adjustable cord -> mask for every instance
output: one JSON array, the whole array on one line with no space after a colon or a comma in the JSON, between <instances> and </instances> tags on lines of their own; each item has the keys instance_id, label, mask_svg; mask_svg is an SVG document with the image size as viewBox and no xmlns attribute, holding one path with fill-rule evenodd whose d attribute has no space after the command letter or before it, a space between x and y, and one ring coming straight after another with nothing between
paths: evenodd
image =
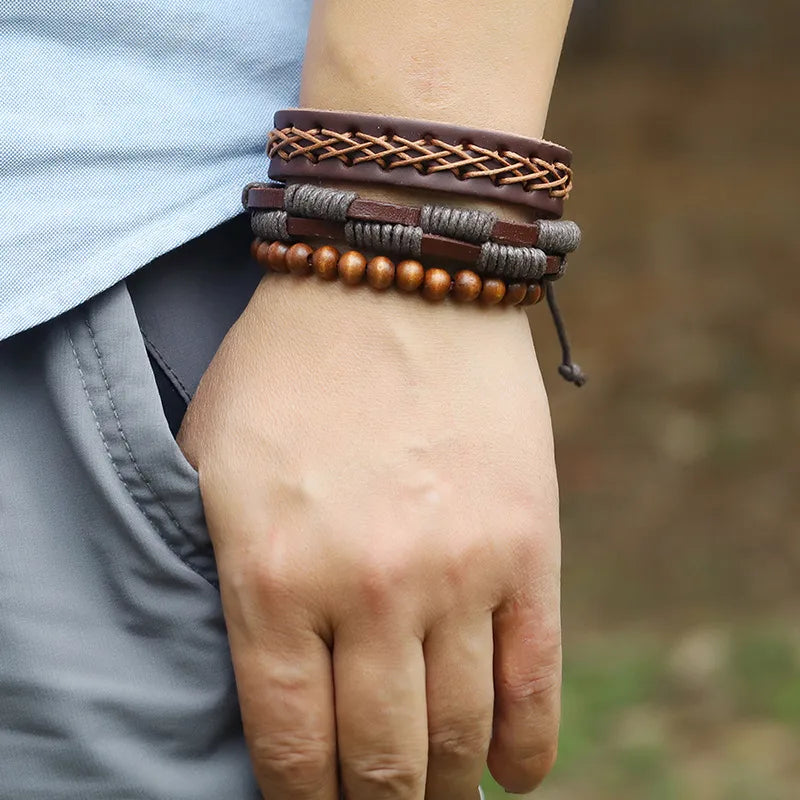
<instances>
[{"instance_id":1,"label":"adjustable cord","mask_svg":"<svg viewBox=\"0 0 800 800\"><path fill-rule=\"evenodd\" d=\"M571 349L563 319L555 297L555 288L550 280L544 280L547 301L558 337L562 353L562 362L558 369L560 375L567 381L579 387L583 386L587 382L587 377L578 364L574 363L571 356Z\"/></svg>"}]
</instances>

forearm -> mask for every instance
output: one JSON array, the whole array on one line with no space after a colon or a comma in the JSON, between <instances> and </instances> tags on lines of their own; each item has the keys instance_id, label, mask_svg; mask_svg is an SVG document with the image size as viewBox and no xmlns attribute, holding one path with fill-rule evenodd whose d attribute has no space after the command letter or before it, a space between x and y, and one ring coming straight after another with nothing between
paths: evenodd
<instances>
[{"instance_id":1,"label":"forearm","mask_svg":"<svg viewBox=\"0 0 800 800\"><path fill-rule=\"evenodd\" d=\"M535 136L542 134L572 0L491 0L487 2L456 0L407 0L401 4L387 0L316 0L310 28L301 88L302 106L406 116Z\"/></svg>"},{"instance_id":2,"label":"forearm","mask_svg":"<svg viewBox=\"0 0 800 800\"><path fill-rule=\"evenodd\" d=\"M483 2L409 0L401 5L383 0L316 0L310 26L300 94L301 106L409 117L538 137L542 135L572 0L494 0ZM494 202L398 187L350 185L346 187L376 198L412 203L443 202L498 212L508 219L526 220L530 217L523 208Z\"/></svg>"}]
</instances>

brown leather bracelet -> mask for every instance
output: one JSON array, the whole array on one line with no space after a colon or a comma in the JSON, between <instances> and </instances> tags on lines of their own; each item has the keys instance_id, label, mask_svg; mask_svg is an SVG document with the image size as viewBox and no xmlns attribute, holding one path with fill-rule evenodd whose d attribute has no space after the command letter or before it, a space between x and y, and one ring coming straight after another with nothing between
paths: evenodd
<instances>
[{"instance_id":1,"label":"brown leather bracelet","mask_svg":"<svg viewBox=\"0 0 800 800\"><path fill-rule=\"evenodd\" d=\"M421 238L421 249L416 255L421 258L477 266L481 255L481 246L433 234L424 233ZM341 242L346 239L345 223L291 216L286 216L286 232L289 240L300 239L317 239ZM566 260L565 256L551 255L546 257L546 265L542 277L554 278L563 275Z\"/></svg>"},{"instance_id":2,"label":"brown leather bracelet","mask_svg":"<svg viewBox=\"0 0 800 800\"><path fill-rule=\"evenodd\" d=\"M347 207L347 219L358 221L419 226L421 221L422 208L357 197ZM506 221L497 219L485 240L508 245L534 247L538 245L541 226L540 222L524 223ZM282 185L248 184L243 193L242 202L245 209L251 212L284 209L284 199L285 189ZM547 226L574 224L545 222Z\"/></svg>"},{"instance_id":3,"label":"brown leather bracelet","mask_svg":"<svg viewBox=\"0 0 800 800\"><path fill-rule=\"evenodd\" d=\"M433 122L347 112L304 109L287 109L276 112L267 148L270 159L269 178L282 181L292 178L386 184L427 189L528 206L543 218L558 219L563 214L563 202L572 188L571 152L557 144L522 136Z\"/></svg>"}]
</instances>

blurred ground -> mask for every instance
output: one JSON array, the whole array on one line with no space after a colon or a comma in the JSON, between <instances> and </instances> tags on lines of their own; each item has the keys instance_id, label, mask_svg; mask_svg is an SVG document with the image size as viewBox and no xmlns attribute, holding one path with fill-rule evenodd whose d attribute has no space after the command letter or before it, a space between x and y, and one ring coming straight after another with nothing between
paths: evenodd
<instances>
[{"instance_id":1,"label":"blurred ground","mask_svg":"<svg viewBox=\"0 0 800 800\"><path fill-rule=\"evenodd\" d=\"M568 212L584 226L584 242L559 293L577 355L592 381L581 391L559 381L555 340L543 306L532 314L537 345L550 390L563 498L566 664L565 711L560 765L536 797L542 800L794 800L800 796L800 435L800 58L800 6L788 0L643 3L632 0L587 0L570 34L554 96L547 134L576 152L576 186Z\"/></svg>"}]
</instances>

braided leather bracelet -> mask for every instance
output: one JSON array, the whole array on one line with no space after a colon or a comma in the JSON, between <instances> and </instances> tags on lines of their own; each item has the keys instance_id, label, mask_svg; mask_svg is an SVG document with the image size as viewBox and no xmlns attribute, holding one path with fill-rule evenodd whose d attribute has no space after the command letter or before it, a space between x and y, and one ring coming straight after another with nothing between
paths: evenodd
<instances>
[{"instance_id":1,"label":"braided leather bracelet","mask_svg":"<svg viewBox=\"0 0 800 800\"><path fill-rule=\"evenodd\" d=\"M305 109L287 109L276 112L266 151L270 157L269 178L282 181L291 178L388 184L398 186L417 187L524 205L535 209L542 218L557 219L563 214L563 200L568 197L572 186L571 152L561 146L538 139L441 123L356 113Z\"/></svg>"}]
</instances>

